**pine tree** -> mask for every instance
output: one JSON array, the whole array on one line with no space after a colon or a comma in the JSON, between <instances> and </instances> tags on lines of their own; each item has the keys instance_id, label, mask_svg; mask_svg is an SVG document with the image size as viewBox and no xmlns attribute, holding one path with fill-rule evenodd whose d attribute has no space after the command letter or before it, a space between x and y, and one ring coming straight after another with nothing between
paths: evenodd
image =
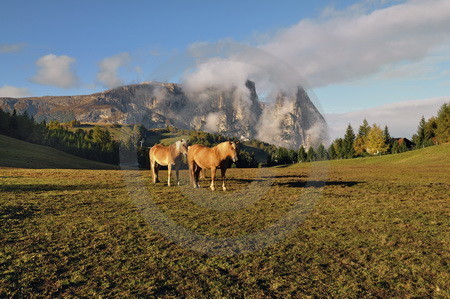
<instances>
[{"instance_id":1,"label":"pine tree","mask_svg":"<svg viewBox=\"0 0 450 299\"><path fill-rule=\"evenodd\" d=\"M346 130L346 133L344 137L343 146L343 158L353 158L355 152L353 147L355 139L355 135L353 129L350 124L349 124Z\"/></svg>"},{"instance_id":2,"label":"pine tree","mask_svg":"<svg viewBox=\"0 0 450 299\"><path fill-rule=\"evenodd\" d=\"M366 154L367 142L367 137L369 133L371 128L367 120L365 118L362 125L359 128L358 133L354 142L353 146L355 153L355 155L362 156Z\"/></svg>"},{"instance_id":3,"label":"pine tree","mask_svg":"<svg viewBox=\"0 0 450 299\"><path fill-rule=\"evenodd\" d=\"M423 115L420 121L417 131L417 132L413 137L413 141L415 144L415 148L422 148L426 146L427 146L429 140L427 139L426 128L425 130L426 124L426 122L424 117Z\"/></svg>"},{"instance_id":4,"label":"pine tree","mask_svg":"<svg viewBox=\"0 0 450 299\"><path fill-rule=\"evenodd\" d=\"M316 161L316 154L313 147L312 146L308 149L307 156L307 161L310 162Z\"/></svg>"},{"instance_id":5,"label":"pine tree","mask_svg":"<svg viewBox=\"0 0 450 299\"><path fill-rule=\"evenodd\" d=\"M391 152L392 154L396 154L400 152L399 149L399 144L397 140L394 140L392 145Z\"/></svg>"},{"instance_id":6,"label":"pine tree","mask_svg":"<svg viewBox=\"0 0 450 299\"><path fill-rule=\"evenodd\" d=\"M450 103L446 103L441 106L436 119L436 128L435 132L436 136L436 139L438 143L442 143L449 142L450 140Z\"/></svg>"},{"instance_id":7,"label":"pine tree","mask_svg":"<svg viewBox=\"0 0 450 299\"><path fill-rule=\"evenodd\" d=\"M305 149L303 145L301 145L298 151L298 158L297 156L298 162L302 163L300 162L306 162L307 160L307 154Z\"/></svg>"},{"instance_id":8,"label":"pine tree","mask_svg":"<svg viewBox=\"0 0 450 299\"><path fill-rule=\"evenodd\" d=\"M406 144L406 142L402 139L401 139L399 144L398 142L398 153L406 152L408 150Z\"/></svg>"},{"instance_id":9,"label":"pine tree","mask_svg":"<svg viewBox=\"0 0 450 299\"><path fill-rule=\"evenodd\" d=\"M385 139L383 133L383 132L380 128L380 127L375 124L374 123L367 137L367 151L368 153L373 155L386 153L386 152L388 148L387 144L385 143Z\"/></svg>"},{"instance_id":10,"label":"pine tree","mask_svg":"<svg viewBox=\"0 0 450 299\"><path fill-rule=\"evenodd\" d=\"M388 154L391 150L392 142L391 143L391 138L388 127L389 126L385 125L383 134L385 142L388 147L387 152Z\"/></svg>"},{"instance_id":11,"label":"pine tree","mask_svg":"<svg viewBox=\"0 0 450 299\"><path fill-rule=\"evenodd\" d=\"M298 158L298 154L295 150L291 149L288 151L289 159L289 163L294 164L292 163L297 163Z\"/></svg>"},{"instance_id":12,"label":"pine tree","mask_svg":"<svg viewBox=\"0 0 450 299\"><path fill-rule=\"evenodd\" d=\"M368 122L365 118L363 121L363 123L359 128L358 133L358 137L368 136L367 135L369 134L371 127L370 127Z\"/></svg>"},{"instance_id":13,"label":"pine tree","mask_svg":"<svg viewBox=\"0 0 450 299\"><path fill-rule=\"evenodd\" d=\"M334 144L331 144L328 150L328 153L329 159L336 159L337 157L337 155Z\"/></svg>"},{"instance_id":14,"label":"pine tree","mask_svg":"<svg viewBox=\"0 0 450 299\"><path fill-rule=\"evenodd\" d=\"M328 158L328 154L323 144L320 144L317 150L316 157L317 155L317 160L320 161L327 160Z\"/></svg>"},{"instance_id":15,"label":"pine tree","mask_svg":"<svg viewBox=\"0 0 450 299\"><path fill-rule=\"evenodd\" d=\"M343 142L344 142L342 138L338 138L334 140L333 144L335 148L336 155L336 159L342 159L344 157Z\"/></svg>"}]
</instances>

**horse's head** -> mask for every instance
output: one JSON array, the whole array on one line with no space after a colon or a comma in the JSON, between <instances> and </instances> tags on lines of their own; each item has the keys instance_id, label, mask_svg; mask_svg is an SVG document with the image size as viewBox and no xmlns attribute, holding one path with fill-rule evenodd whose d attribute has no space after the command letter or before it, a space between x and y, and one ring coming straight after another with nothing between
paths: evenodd
<instances>
[{"instance_id":1,"label":"horse's head","mask_svg":"<svg viewBox=\"0 0 450 299\"><path fill-rule=\"evenodd\" d=\"M184 139L180 139L182 140L178 141L180 144L179 149L181 154L182 153L185 157L187 154L188 148L187 141Z\"/></svg>"},{"instance_id":2,"label":"horse's head","mask_svg":"<svg viewBox=\"0 0 450 299\"><path fill-rule=\"evenodd\" d=\"M230 141L228 142L229 148L229 155L231 158L233 162L237 162L238 158L238 153L239 155L238 149L238 145L237 147L238 142L234 142Z\"/></svg>"}]
</instances>

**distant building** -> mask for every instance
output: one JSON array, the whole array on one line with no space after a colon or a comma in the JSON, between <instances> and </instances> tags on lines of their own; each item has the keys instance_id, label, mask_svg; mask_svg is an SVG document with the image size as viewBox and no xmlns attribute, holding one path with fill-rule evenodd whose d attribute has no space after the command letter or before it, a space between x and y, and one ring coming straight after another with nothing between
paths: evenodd
<instances>
[{"instance_id":1,"label":"distant building","mask_svg":"<svg viewBox=\"0 0 450 299\"><path fill-rule=\"evenodd\" d=\"M398 142L399 146L403 141L408 149L412 149L414 147L415 143L410 140L406 138L392 138L391 141L395 141Z\"/></svg>"}]
</instances>

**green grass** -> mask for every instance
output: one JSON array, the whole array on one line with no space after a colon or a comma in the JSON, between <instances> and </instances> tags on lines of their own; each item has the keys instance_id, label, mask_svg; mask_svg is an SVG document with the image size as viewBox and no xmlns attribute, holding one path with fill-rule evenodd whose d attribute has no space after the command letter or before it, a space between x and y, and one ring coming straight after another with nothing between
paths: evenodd
<instances>
[{"instance_id":1,"label":"green grass","mask_svg":"<svg viewBox=\"0 0 450 299\"><path fill-rule=\"evenodd\" d=\"M177 297L450 297L449 244L450 145L446 144L397 155L338 161L300 164L289 167L262 169L229 169L227 192L207 190L208 181L201 182L204 188L195 190L187 185L187 171L182 172L182 186L168 188L162 183L151 185L147 171L0 168L0 243L0 297L67 296L103 297L148 296ZM262 239L251 239L252 234L278 226L279 240L273 244L265 234L255 234ZM184 235L183 229L205 238L207 242ZM299 222L282 222L305 211ZM322 178L328 183L323 189L316 181ZM179 228L163 226L170 221L176 222Z\"/></svg>"},{"instance_id":2,"label":"green grass","mask_svg":"<svg viewBox=\"0 0 450 299\"><path fill-rule=\"evenodd\" d=\"M0 135L0 167L37 168L57 168L80 169L117 169L118 167L112 165L89 160L77 157L49 147L33 144L23 141L5 136L6 135Z\"/></svg>"}]
</instances>

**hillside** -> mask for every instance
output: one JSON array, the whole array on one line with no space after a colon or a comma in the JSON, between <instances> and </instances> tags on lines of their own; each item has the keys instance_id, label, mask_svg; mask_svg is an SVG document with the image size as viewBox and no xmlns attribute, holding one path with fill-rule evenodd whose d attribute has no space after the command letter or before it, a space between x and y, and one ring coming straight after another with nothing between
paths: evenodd
<instances>
[{"instance_id":1,"label":"hillside","mask_svg":"<svg viewBox=\"0 0 450 299\"><path fill-rule=\"evenodd\" d=\"M372 164L385 164L395 166L405 166L410 167L413 169L415 165L437 165L443 167L450 167L450 143L440 145L427 147L422 149L408 151L403 153L361 158L346 160L336 160L332 161L338 165L344 165L355 166L360 165L362 166Z\"/></svg>"},{"instance_id":2,"label":"hillside","mask_svg":"<svg viewBox=\"0 0 450 299\"><path fill-rule=\"evenodd\" d=\"M0 135L0 167L14 167L21 168L44 169L118 169L118 167L111 165L81 158L68 154L50 147L43 146L30 143L2 135Z\"/></svg>"}]
</instances>

